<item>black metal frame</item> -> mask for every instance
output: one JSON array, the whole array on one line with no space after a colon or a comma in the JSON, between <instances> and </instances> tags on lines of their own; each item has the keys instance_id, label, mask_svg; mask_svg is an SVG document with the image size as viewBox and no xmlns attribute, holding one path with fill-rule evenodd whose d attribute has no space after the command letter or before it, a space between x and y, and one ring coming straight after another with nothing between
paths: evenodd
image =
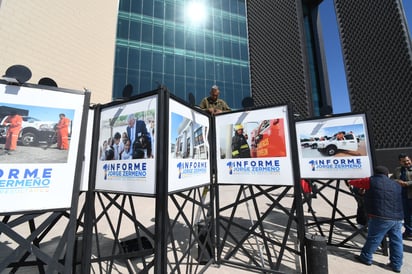
<instances>
[{"instance_id":1,"label":"black metal frame","mask_svg":"<svg viewBox=\"0 0 412 274\"><path fill-rule=\"evenodd\" d=\"M213 214L210 218L209 214L213 208L213 199L214 195L210 185L201 186L173 193L168 193L168 157L156 157L156 192L155 196L121 193L114 193L102 191L95 191L95 183L96 165L98 150L97 146L93 146L91 166L89 177L89 189L86 193L86 198L84 206L84 224L82 250L83 257L80 273L89 273L92 265L96 263L101 271L111 271L116 261L124 264L129 272L147 273L151 271L158 274L181 272L184 265L190 273L201 273L212 263L214 258L213 254L206 262L198 262L191 254L192 249L198 247L200 257L207 253L212 243L213 227ZM164 126L168 124L169 118L169 91L162 86L156 90L127 99L127 101L141 98L150 95L157 94L157 124L156 132L158 140L168 140L169 128ZM139 220L139 213L136 209L136 204L135 200L143 197L151 199L155 205L154 228L150 229ZM120 229L126 219L134 224L133 238L135 237L135 250L124 250L121 245L126 243L120 239ZM109 243L110 247L109 253L105 248L106 255L102 249L103 244L99 239L99 224L106 220L110 225L110 234L114 239ZM181 232L180 223L187 227L188 233L186 250L181 250L175 243L176 236ZM99 131L100 113L102 106L97 105L94 120L93 140L98 139ZM156 151L161 155L168 155L168 142L156 142ZM206 232L201 234L197 229L199 220L195 213L196 209L200 214L201 219L207 221ZM138 258L142 266L141 271L134 269L128 260L133 258ZM142 235L147 236L154 246L147 249L143 246ZM117 210L117 215L109 216L108 211L113 209ZM96 254L92 257L93 242L97 248ZM175 216L170 215L172 206L177 212ZM186 103L172 96L176 100L186 105ZM109 106L123 102L112 102ZM97 211L96 200L100 206ZM171 259L167 256L172 252Z\"/></svg>"},{"instance_id":2,"label":"black metal frame","mask_svg":"<svg viewBox=\"0 0 412 274\"><path fill-rule=\"evenodd\" d=\"M312 182L320 186L316 194L318 199L321 198L331 207L331 214L330 218L319 220L316 215L316 213L311 212L314 219L314 222L307 222L306 225L309 228L313 228L316 232L327 239L327 244L333 246L359 249L359 246L347 244L351 240L358 235L360 235L366 238L366 233L364 228L358 228L352 220L356 218L356 214L347 216L344 212L339 209L339 205L338 203L340 195L348 195L353 197L355 202L354 194L350 190L346 180L337 180L312 180ZM333 236L336 229L336 224L342 222L347 223L350 227L354 229L354 232L348 235L338 242ZM322 191L330 187L334 192L332 199L325 195ZM322 226L326 224L330 227L326 233L325 230ZM346 185L347 189L342 188L342 185Z\"/></svg>"},{"instance_id":3,"label":"black metal frame","mask_svg":"<svg viewBox=\"0 0 412 274\"><path fill-rule=\"evenodd\" d=\"M352 219L356 219L356 214L347 216L339 209L339 205L338 203L340 195L348 195L352 197L354 202L356 203L355 194L352 192L348 183L349 179L331 178L326 179L312 178L306 178L311 180L312 184L321 185L317 189L317 193L311 193L312 198L315 195L323 199L332 209L330 218L320 220L312 210L313 222L306 222L305 226L308 229L312 229L314 233L319 234L327 238L327 245L348 248L360 249L361 247L349 244L350 241L359 235L366 238L366 232L365 228L356 226ZM365 115L366 128L368 139L370 155L370 161L372 167L376 165L376 157L374 149L373 151L374 143L374 137L372 131L369 129L371 124L369 114L368 112L359 112L355 113L346 113L329 116L332 118L361 114ZM355 230L351 231L340 241L334 238L334 233L337 229L335 224L340 224L341 222L345 223ZM323 193L321 192L328 188L334 190L333 200ZM324 232L323 224L329 225L328 233ZM325 119L325 117L318 117L316 118L310 118L301 121L310 120ZM307 202L303 199L303 203ZM382 251L386 254L385 250Z\"/></svg>"},{"instance_id":4,"label":"black metal frame","mask_svg":"<svg viewBox=\"0 0 412 274\"><path fill-rule=\"evenodd\" d=\"M363 245L355 244L351 244L355 237L360 236L365 240L367 236L367 225L363 226L356 226L356 214L346 215L343 211L339 209L339 199L343 195L347 195L353 198L353 202L357 203L355 195L351 190L347 180L333 179L329 180L312 180L312 183L316 183L316 185L320 185L316 194L317 199L322 199L330 206L331 210L330 218L325 218L323 215L321 220L317 217L315 212L312 211L313 222L308 221L305 226L315 234L319 234L324 237L325 237L327 245L345 248L361 249ZM380 247L380 251L386 256L388 255L388 251L385 240ZM334 193L331 199L322 192L328 189L332 189ZM342 233L343 228L338 228L346 225L353 230L344 230L346 233ZM339 231L340 239L334 237L337 231Z\"/></svg>"},{"instance_id":5,"label":"black metal frame","mask_svg":"<svg viewBox=\"0 0 412 274\"><path fill-rule=\"evenodd\" d=\"M285 251L293 253L300 257L302 273L306 273L306 263L304 242L305 230L304 232L303 212L300 182L300 172L297 168L293 170L294 182L294 186L284 186L280 185L266 186L253 184L247 185L236 185L238 189L236 196L233 202L223 207L220 206L219 189L227 186L216 181L216 206L217 264L225 264L234 265L248 269L254 269L269 273L283 273L280 269ZM284 231L284 235L280 241L272 239L268 234L263 224L274 209L278 209L287 216L287 220ZM288 114L291 151L292 166L299 166L297 149L296 134L293 113L291 105L287 105L288 109ZM236 220L237 208L244 203L248 207L248 202L252 202L255 220L250 217L250 221L253 223L252 227L243 225ZM255 237L259 238L264 246L266 257L261 256L262 262L256 261L253 249L247 250L243 244L251 237ZM288 240L292 237L293 232L292 225L296 224L296 237L299 242L298 248L294 249L287 245ZM265 197L271 205L262 213L257 198ZM251 261L248 264L240 262L233 256L240 251ZM239 229L244 233L239 241L231 232L231 226ZM232 239L235 242L233 246L225 255L223 249L227 245L228 239ZM293 198L292 205L282 204L284 198L290 194ZM280 248L277 255L271 253L271 248L275 246ZM228 218L221 216L226 210L231 211ZM254 231L257 227L260 231L260 234ZM249 192L247 197L245 193L247 189ZM262 265L266 262L269 266ZM218 161L214 158L214 164ZM223 234L219 231L223 228ZM217 157L216 153L212 157ZM223 238L219 242L219 237Z\"/></svg>"},{"instance_id":6,"label":"black metal frame","mask_svg":"<svg viewBox=\"0 0 412 274\"><path fill-rule=\"evenodd\" d=\"M239 185L235 200L227 205L218 209L218 221L219 231L223 228L222 241L218 242L217 249L218 263L236 265L245 268L258 270L269 273L284 273L280 269L285 251L293 253L301 257L302 263L302 270L305 274L304 259L304 252L302 248L297 250L287 245L288 240L292 237L293 233L299 234L300 226L299 218L297 216L297 209L300 205L295 198L290 209L290 205L282 204L282 199L289 195L294 195L294 190L292 186L285 187L280 186ZM288 217L283 231L284 231L282 239L278 241L270 236L264 226L264 224L269 216L276 208ZM256 219L252 221L253 226L243 224L236 220L237 208L243 204L247 205L248 201L252 203L252 209ZM265 261L268 266L263 265L257 260L253 249L247 249L245 242L251 237L257 237L263 244L266 256ZM248 264L238 262L234 256L239 250L250 260ZM271 205L262 212L257 199L257 198L264 197ZM241 239L237 239L231 231L233 227L243 232ZM234 242L234 246L224 254L223 249L226 244L230 239ZM230 211L230 217L223 217L222 213L226 211ZM274 245L279 248L276 255L272 251ZM245 190L249 192L247 197L241 197ZM293 223L297 226L294 233ZM219 189L226 186L220 185ZM275 194L276 191L280 191L280 193ZM257 228L259 232L254 232Z\"/></svg>"},{"instance_id":7,"label":"black metal frame","mask_svg":"<svg viewBox=\"0 0 412 274\"><path fill-rule=\"evenodd\" d=\"M0 262L0 272L10 267L12 273L21 268L37 266L38 272L43 273L59 272L60 273L72 273L75 238L75 232L77 224L77 214L81 173L75 173L71 204L70 208L64 209L47 210L6 214L0 214L4 216L0 224L0 234L6 235L17 243L18 247L12 251L9 255ZM67 223L64 227L64 231L58 230L58 238L57 247L53 253L47 252L42 245L44 240L49 240L50 235L58 222L63 222L63 219L67 219ZM84 94L83 116L81 121L82 125L86 124L90 99L90 94L87 90ZM80 142L77 153L76 166L77 171L81 169L84 152L84 144ZM28 236L20 234L14 227L26 224L30 232ZM81 92L52 87L41 87L56 91L81 94ZM81 126L80 133L80 139L86 135L86 127ZM23 84L19 86L35 88L39 88L39 85L27 84ZM29 257L34 255L34 259Z\"/></svg>"}]
</instances>

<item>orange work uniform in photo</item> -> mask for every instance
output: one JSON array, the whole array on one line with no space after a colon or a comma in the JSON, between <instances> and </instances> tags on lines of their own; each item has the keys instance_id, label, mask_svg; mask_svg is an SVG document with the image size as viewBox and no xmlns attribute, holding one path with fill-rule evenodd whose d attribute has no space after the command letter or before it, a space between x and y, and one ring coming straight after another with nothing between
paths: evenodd
<instances>
[{"instance_id":1,"label":"orange work uniform in photo","mask_svg":"<svg viewBox=\"0 0 412 274\"><path fill-rule=\"evenodd\" d=\"M18 137L21 129L23 120L21 116L16 114L17 115L9 115L7 119L4 121L4 125L8 126L8 128L6 136L6 140L5 149L8 150L15 150L17 146Z\"/></svg>"},{"instance_id":2,"label":"orange work uniform in photo","mask_svg":"<svg viewBox=\"0 0 412 274\"><path fill-rule=\"evenodd\" d=\"M56 124L57 136L57 147L60 149L64 150L68 150L69 148L69 142L68 137L69 131L70 119L66 117L61 117L57 125Z\"/></svg>"}]
</instances>

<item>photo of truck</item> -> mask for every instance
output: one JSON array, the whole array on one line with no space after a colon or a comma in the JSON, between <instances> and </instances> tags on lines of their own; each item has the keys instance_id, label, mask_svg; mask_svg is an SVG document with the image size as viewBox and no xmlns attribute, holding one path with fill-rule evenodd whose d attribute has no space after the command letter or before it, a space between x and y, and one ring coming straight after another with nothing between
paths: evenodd
<instances>
[{"instance_id":1,"label":"photo of truck","mask_svg":"<svg viewBox=\"0 0 412 274\"><path fill-rule=\"evenodd\" d=\"M25 146L38 145L43 143L49 145L57 143L57 138L55 128L57 121L43 121L32 116L28 116L29 112L28 110L4 106L0 106L0 141L4 143L7 134L8 126L4 124L11 112L17 113L18 115L22 116L22 127L19 134L18 140L19 144Z\"/></svg>"},{"instance_id":2,"label":"photo of truck","mask_svg":"<svg viewBox=\"0 0 412 274\"><path fill-rule=\"evenodd\" d=\"M337 152L341 150L346 151L358 151L359 147L359 142L355 135L353 133L337 132L339 133L335 134L332 138L321 141L316 142L316 146L317 150L323 154L328 156L332 156L336 154Z\"/></svg>"},{"instance_id":3,"label":"photo of truck","mask_svg":"<svg viewBox=\"0 0 412 274\"><path fill-rule=\"evenodd\" d=\"M299 136L299 150L302 158L327 157L365 156L368 154L367 149L367 143L364 124L360 122L360 118L356 116L354 117L347 117L331 119L316 120L312 122L303 122L298 125L297 129Z\"/></svg>"},{"instance_id":4,"label":"photo of truck","mask_svg":"<svg viewBox=\"0 0 412 274\"><path fill-rule=\"evenodd\" d=\"M257 127L251 132L251 154L252 158L259 157L282 157L286 156L285 134L284 129L284 123L283 119L274 119L270 120L265 120L261 121Z\"/></svg>"}]
</instances>

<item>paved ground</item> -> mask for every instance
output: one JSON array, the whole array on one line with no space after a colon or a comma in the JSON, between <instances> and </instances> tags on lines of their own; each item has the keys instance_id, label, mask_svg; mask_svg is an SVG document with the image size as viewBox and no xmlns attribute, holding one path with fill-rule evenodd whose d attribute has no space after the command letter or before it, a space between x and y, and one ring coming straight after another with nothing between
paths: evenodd
<instances>
[{"instance_id":1,"label":"paved ground","mask_svg":"<svg viewBox=\"0 0 412 274\"><path fill-rule=\"evenodd\" d=\"M49 146L46 144L40 144L36 146L26 146L18 145L15 151L8 151L4 150L4 144L0 144L0 163L29 163L62 163L67 162L68 150L63 150L57 149L56 143Z\"/></svg>"},{"instance_id":2,"label":"paved ground","mask_svg":"<svg viewBox=\"0 0 412 274\"><path fill-rule=\"evenodd\" d=\"M327 264L329 273L391 273L383 267L388 262L388 257L383 255L381 249L374 255L374 262L372 266L366 266L354 261L354 255L359 253L364 241L364 236L355 236L347 242L348 247L336 247L335 245L355 232L357 228L338 220L343 216L350 216L356 213L356 203L352 197L343 193L336 196L333 188L325 188L317 198L313 200L314 215L308 213L306 205L304 205L305 222L307 223L307 232L313 234L320 234L320 230L327 237L332 228L326 223L321 223L329 220L334 212L336 221L331 238L332 245L327 245ZM96 213L105 212L109 218L100 222L96 236L100 241L100 252L110 252L113 239L113 231L118 230L118 236L120 240L124 240L133 235L134 225L125 216L121 217L115 207L108 207L114 200L125 209L134 207L140 220L150 232L154 231L155 204L153 198L147 197L133 197L133 203L121 196L110 201L104 201L104 197L96 198ZM234 274L253 273L263 273L258 271L237 266L226 264L220 266L212 264L208 267L200 266L182 267L180 273ZM93 263L91 273L136 273L142 270L142 261L138 259L128 260L129 267L123 262L116 261L113 265L106 263L99 265ZM264 222L265 227L272 238L280 241L285 232L284 228L287 219L277 208L270 212ZM284 273L301 273L300 257L286 250L279 270ZM239 203L236 212L236 222L248 225L253 225L254 208L251 203ZM219 193L221 209L233 202L239 193L247 197L248 193L238 191L237 187L222 187ZM187 226L181 218L176 217L177 229L183 233L175 235L173 248L177 250L184 250L188 243L188 239L183 232L188 229ZM52 229L48 236L50 240L43 243L42 248L45 252L54 251L56 246L55 241L61 234L63 222ZM412 241L404 241L404 265L401 273L412 273ZM3 258L17 246L14 242L1 233L0 238L0 263ZM243 246L246 250L254 249L253 258L257 261L261 261L262 257L257 246L262 246L251 236ZM232 257L233 262L252 265L251 260L240 251ZM297 248L296 235L293 227L292 234L286 244L292 249ZM266 211L272 203L262 199L257 201L261 213ZM282 200L284 208L289 207L294 196L288 193ZM28 226L23 224L13 228L22 235L27 235ZM16 273L39 273L36 268L19 269ZM234 241L227 241L225 251L233 247ZM279 248L273 247L274 261L279 254ZM169 211L174 211L174 202L169 201ZM335 208L329 203L336 198L337 202ZM97 255L96 245L92 255L94 259ZM222 215L229 216L232 211L227 212L222 211ZM316 219L320 227L310 224ZM276 198L280 194L275 191L271 196ZM240 233L232 229L234 235L240 236ZM267 267L267 260L263 257L263 262ZM80 203L82 205L84 196L81 196ZM153 274L153 268L148 272ZM79 259L83 258L78 253ZM100 211L106 206L106 210ZM151 261L150 255L147 261ZM171 217L176 215L170 213Z\"/></svg>"},{"instance_id":3,"label":"paved ground","mask_svg":"<svg viewBox=\"0 0 412 274\"><path fill-rule=\"evenodd\" d=\"M359 254L361 248L365 240L364 236L357 236L350 240L346 244L351 247L339 247L334 246L355 232L356 228L352 227L345 222L336 222L332 235L332 245L327 245L327 256L328 272L335 274L358 273L394 273L386 268L388 261L388 256L383 255L383 250L378 250L374 256L373 264L368 266L358 263L354 258L354 254ZM331 188L324 188L321 195L318 194L316 199L312 199L312 204L315 214L308 213L307 206L304 205L306 223L310 224L315 218L320 222L329 220L334 212L336 220L343 216L355 216L356 212L356 203L353 197L346 194L347 186L341 183L340 188L344 191L336 196L335 195L335 189ZM250 270L244 270L237 267L228 266L224 265L219 267L213 266L209 267L205 273L210 274L233 273L254 273ZM412 241L404 241L404 264L401 273L412 273ZM286 260L282 263L286 266L281 268L285 273L300 273L300 266L289 260ZM313 234L320 234L316 226L308 226L307 232ZM327 240L330 231L329 226L323 224L321 226ZM332 206L335 197L337 200L336 205L339 210L335 212ZM230 192L224 192L223 199L227 199ZM322 271L318 273L326 273Z\"/></svg>"}]
</instances>

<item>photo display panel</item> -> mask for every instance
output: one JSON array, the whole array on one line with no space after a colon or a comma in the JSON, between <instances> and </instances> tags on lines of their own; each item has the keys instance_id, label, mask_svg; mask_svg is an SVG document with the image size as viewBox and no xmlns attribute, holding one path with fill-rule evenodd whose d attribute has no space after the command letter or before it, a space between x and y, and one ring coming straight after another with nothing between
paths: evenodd
<instances>
[{"instance_id":1,"label":"photo display panel","mask_svg":"<svg viewBox=\"0 0 412 274\"><path fill-rule=\"evenodd\" d=\"M96 170L96 189L100 190L127 193L146 194L150 195L155 194L155 158L158 156L155 150L156 146L157 95L152 95L145 98L135 100L108 107L102 108L100 118L99 149Z\"/></svg>"},{"instance_id":2,"label":"photo display panel","mask_svg":"<svg viewBox=\"0 0 412 274\"><path fill-rule=\"evenodd\" d=\"M82 126L83 108L87 103L85 93L73 91L51 90L29 87L6 85L0 85L0 212L21 212L25 211L69 208L71 205L78 150L80 143L80 130Z\"/></svg>"},{"instance_id":3,"label":"photo display panel","mask_svg":"<svg viewBox=\"0 0 412 274\"><path fill-rule=\"evenodd\" d=\"M372 162L367 123L365 114L355 114L353 115L348 115L296 122L296 128L298 143L298 152L299 156L301 177L309 179L346 179L367 177L372 175Z\"/></svg>"},{"instance_id":4,"label":"photo display panel","mask_svg":"<svg viewBox=\"0 0 412 274\"><path fill-rule=\"evenodd\" d=\"M240 112L227 113L215 116L216 122L216 143L218 183L223 184L245 184L268 185L293 185L294 181L292 161L291 156L290 133L290 127L288 119L288 106L279 106Z\"/></svg>"},{"instance_id":5,"label":"photo display panel","mask_svg":"<svg viewBox=\"0 0 412 274\"><path fill-rule=\"evenodd\" d=\"M169 150L169 192L191 188L210 183L210 155L208 138L210 126L210 121L208 116L170 98L169 109L169 140L166 140L170 143Z\"/></svg>"},{"instance_id":6,"label":"photo display panel","mask_svg":"<svg viewBox=\"0 0 412 274\"><path fill-rule=\"evenodd\" d=\"M86 137L84 141L85 143L84 157L83 159L82 172L80 188L80 191L87 191L89 188L89 177L91 160L92 146L93 129L94 123L94 109L89 109L88 112L87 128Z\"/></svg>"}]
</instances>

